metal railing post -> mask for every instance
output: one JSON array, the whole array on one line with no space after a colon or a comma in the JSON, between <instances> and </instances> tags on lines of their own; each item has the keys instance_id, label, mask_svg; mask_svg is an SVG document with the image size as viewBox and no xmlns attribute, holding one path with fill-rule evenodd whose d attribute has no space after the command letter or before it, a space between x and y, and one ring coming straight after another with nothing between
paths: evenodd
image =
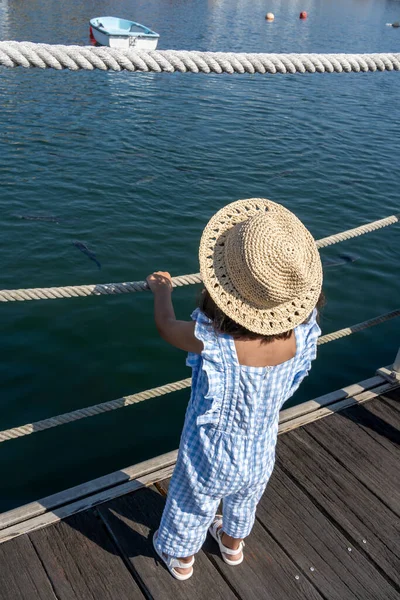
<instances>
[{"instance_id":1,"label":"metal railing post","mask_svg":"<svg viewBox=\"0 0 400 600\"><path fill-rule=\"evenodd\" d=\"M379 369L376 372L377 375L379 375L388 381L392 383L400 382L400 348L399 348L393 364Z\"/></svg>"},{"instance_id":2,"label":"metal railing post","mask_svg":"<svg viewBox=\"0 0 400 600\"><path fill-rule=\"evenodd\" d=\"M393 371L397 374L400 374L400 346L392 367Z\"/></svg>"}]
</instances>

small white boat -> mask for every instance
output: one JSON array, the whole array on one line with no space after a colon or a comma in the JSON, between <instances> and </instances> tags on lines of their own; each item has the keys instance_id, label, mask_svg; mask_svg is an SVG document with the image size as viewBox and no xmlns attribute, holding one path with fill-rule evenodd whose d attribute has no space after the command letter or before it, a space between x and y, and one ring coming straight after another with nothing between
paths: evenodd
<instances>
[{"instance_id":1,"label":"small white boat","mask_svg":"<svg viewBox=\"0 0 400 600\"><path fill-rule=\"evenodd\" d=\"M131 21L114 17L98 17L90 20L91 33L96 41L100 45L123 49L133 48L142 50L152 50L156 49L160 35L141 24Z\"/></svg>"}]
</instances>

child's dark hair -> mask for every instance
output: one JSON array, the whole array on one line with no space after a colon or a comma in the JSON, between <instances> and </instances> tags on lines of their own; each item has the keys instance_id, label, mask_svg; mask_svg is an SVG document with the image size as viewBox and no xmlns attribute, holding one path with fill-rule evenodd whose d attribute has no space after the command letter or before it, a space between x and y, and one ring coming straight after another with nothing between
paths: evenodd
<instances>
[{"instance_id":1,"label":"child's dark hair","mask_svg":"<svg viewBox=\"0 0 400 600\"><path fill-rule=\"evenodd\" d=\"M200 296L199 305L200 310L212 321L214 329L219 333L227 334L231 336L235 339L252 340L260 339L262 343L269 343L275 340L282 340L289 339L292 333L292 329L276 335L263 335L253 332L238 324L226 315L217 306L206 289L203 289ZM325 302L325 297L322 290L316 306L318 312L324 306ZM310 317L304 321L306 323Z\"/></svg>"}]
</instances>

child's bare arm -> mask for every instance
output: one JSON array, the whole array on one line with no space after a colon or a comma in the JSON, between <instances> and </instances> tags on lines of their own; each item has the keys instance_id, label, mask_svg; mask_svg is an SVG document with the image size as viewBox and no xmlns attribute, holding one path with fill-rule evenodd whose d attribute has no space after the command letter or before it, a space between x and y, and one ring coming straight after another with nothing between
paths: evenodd
<instances>
[{"instance_id":1,"label":"child's bare arm","mask_svg":"<svg viewBox=\"0 0 400 600\"><path fill-rule=\"evenodd\" d=\"M156 272L147 277L147 282L154 295L154 316L157 329L161 337L170 344L186 351L200 354L203 349L203 343L196 338L194 334L195 323L192 321L181 321L176 319L171 296L172 290L171 277L168 272Z\"/></svg>"}]
</instances>

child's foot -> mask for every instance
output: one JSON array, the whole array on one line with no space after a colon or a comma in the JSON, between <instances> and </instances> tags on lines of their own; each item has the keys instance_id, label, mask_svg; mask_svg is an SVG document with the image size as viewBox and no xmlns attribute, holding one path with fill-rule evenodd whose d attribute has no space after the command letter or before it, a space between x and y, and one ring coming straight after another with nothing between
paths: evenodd
<instances>
[{"instance_id":1,"label":"child's foot","mask_svg":"<svg viewBox=\"0 0 400 600\"><path fill-rule=\"evenodd\" d=\"M224 561L231 566L235 566L241 564L243 560L243 551L244 544L243 540L233 538L222 531L222 519L221 515L217 515L214 519L212 524L209 529L212 536L218 543L221 554Z\"/></svg>"},{"instance_id":2,"label":"child's foot","mask_svg":"<svg viewBox=\"0 0 400 600\"><path fill-rule=\"evenodd\" d=\"M191 557L179 558L170 557L164 553L160 553L156 545L158 531L156 531L153 537L153 545L158 555L163 561L169 571L173 577L181 581L189 579L193 573L194 556Z\"/></svg>"},{"instance_id":3,"label":"child's foot","mask_svg":"<svg viewBox=\"0 0 400 600\"><path fill-rule=\"evenodd\" d=\"M241 563L243 559L243 553L241 549L244 544L243 540L238 540L228 535L221 531L222 526L217 529L217 535L219 535L222 543L224 546L233 551L237 551L237 554L233 554L226 557L232 561Z\"/></svg>"},{"instance_id":4,"label":"child's foot","mask_svg":"<svg viewBox=\"0 0 400 600\"><path fill-rule=\"evenodd\" d=\"M193 573L193 569L191 565L193 565L194 559L193 555L192 557L178 558L179 563L188 565L189 566L184 568L182 567L175 567L175 571L182 575L188 575ZM168 560L169 556L168 558L163 552L163 556L167 558Z\"/></svg>"}]
</instances>

